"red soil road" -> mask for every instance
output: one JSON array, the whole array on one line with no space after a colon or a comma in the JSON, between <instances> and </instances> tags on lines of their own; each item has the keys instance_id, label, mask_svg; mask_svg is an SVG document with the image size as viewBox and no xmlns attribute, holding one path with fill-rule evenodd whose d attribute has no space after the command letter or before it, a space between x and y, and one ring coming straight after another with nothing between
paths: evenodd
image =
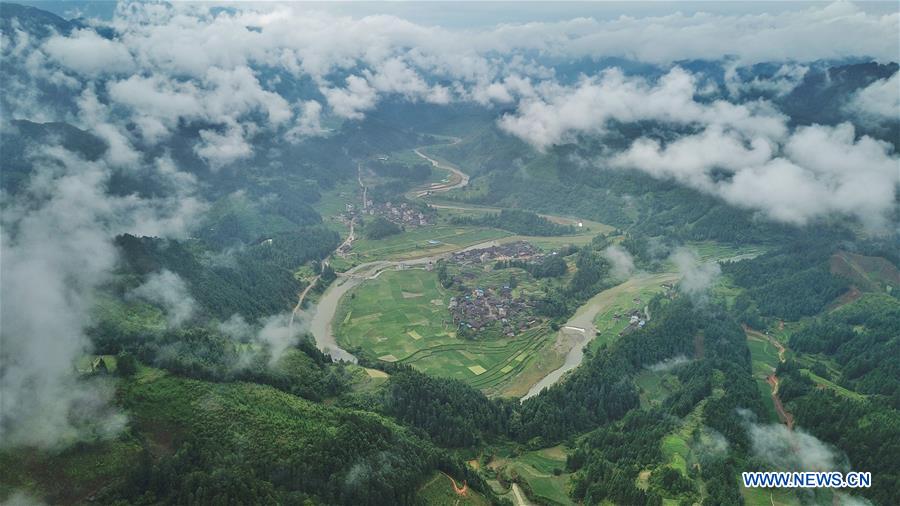
<instances>
[{"instance_id":1,"label":"red soil road","mask_svg":"<svg viewBox=\"0 0 900 506\"><path fill-rule=\"evenodd\" d=\"M793 430L794 422L793 415L789 412L785 410L782 402L778 394L779 384L779 380L775 374L767 375L766 380L771 388L771 394L775 408L780 420L787 426L789 430ZM786 359L785 356L786 350L783 344L770 335L766 335L752 329L744 324L744 329L746 334L757 339L766 340L778 350L778 357L780 362L784 363ZM780 322L780 328L783 329L783 322Z\"/></svg>"},{"instance_id":2,"label":"red soil road","mask_svg":"<svg viewBox=\"0 0 900 506\"><path fill-rule=\"evenodd\" d=\"M464 480L462 487L459 487L456 482L451 476L444 472L441 472L450 480L456 494L462 496L466 496L468 489L467 484Z\"/></svg>"},{"instance_id":3,"label":"red soil road","mask_svg":"<svg viewBox=\"0 0 900 506\"><path fill-rule=\"evenodd\" d=\"M787 426L789 430L793 430L794 422L793 415L784 409L783 403L778 395L779 381L777 377L773 374L766 377L766 381L771 386L774 405L780 420Z\"/></svg>"}]
</instances>

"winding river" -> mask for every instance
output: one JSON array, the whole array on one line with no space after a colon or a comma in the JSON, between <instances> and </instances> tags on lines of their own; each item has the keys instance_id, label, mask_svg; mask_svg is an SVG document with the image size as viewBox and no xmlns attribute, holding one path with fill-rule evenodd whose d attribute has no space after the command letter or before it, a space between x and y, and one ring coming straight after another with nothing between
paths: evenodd
<instances>
[{"instance_id":1,"label":"winding river","mask_svg":"<svg viewBox=\"0 0 900 506\"><path fill-rule=\"evenodd\" d=\"M531 387L521 400L525 400L538 394L544 389L549 387L556 383L568 372L579 366L584 358L584 349L597 336L594 321L599 313L607 308L620 296L624 293L636 293L643 287L669 282L673 282L680 277L674 273L638 273L621 284L598 293L577 309L575 313L558 332L574 340L575 344L566 355L563 365L551 372Z\"/></svg>"},{"instance_id":2,"label":"winding river","mask_svg":"<svg viewBox=\"0 0 900 506\"><path fill-rule=\"evenodd\" d=\"M485 248L496 245L499 241L489 241L438 254L400 261L382 260L361 264L341 274L326 290L313 310L310 327L318 348L336 360L358 363L357 357L338 345L334 331L333 321L341 299L351 290L366 280L375 278L386 270L420 266L446 258L456 252ZM532 397L557 382L568 372L579 366L584 358L584 349L597 334L593 322L599 312L624 291L629 291L646 283L661 282L660 275L642 274L633 277L619 285L596 295L583 304L559 332L575 343L565 357L563 365L550 373L531 387L522 400ZM459 177L459 182L430 189L434 192L442 192L465 186L469 181L468 176L457 169L434 160L416 149L416 154L440 168L451 171ZM420 192L417 197L425 196L425 192ZM666 274L664 279L668 280L671 274Z\"/></svg>"},{"instance_id":3,"label":"winding river","mask_svg":"<svg viewBox=\"0 0 900 506\"><path fill-rule=\"evenodd\" d=\"M487 241L456 250L418 258L400 261L381 260L361 264L343 273L339 274L337 279L328 287L313 310L313 314L310 323L310 331L314 338L319 349L328 354L335 360L342 360L356 363L357 359L353 354L338 345L332 323L341 298L352 289L368 279L373 279L386 270L420 266L446 258L456 252L487 248L498 244L498 241Z\"/></svg>"}]
</instances>

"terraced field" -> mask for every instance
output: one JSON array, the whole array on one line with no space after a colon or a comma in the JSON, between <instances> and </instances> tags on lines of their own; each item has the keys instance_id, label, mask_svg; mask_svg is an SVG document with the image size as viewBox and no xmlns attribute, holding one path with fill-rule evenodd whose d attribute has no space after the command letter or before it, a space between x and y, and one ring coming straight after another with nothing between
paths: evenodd
<instances>
[{"instance_id":1,"label":"terraced field","mask_svg":"<svg viewBox=\"0 0 900 506\"><path fill-rule=\"evenodd\" d=\"M398 271L388 271L356 288L349 297L343 299L335 319L338 341L341 346L384 361L407 363L428 374L459 379L490 394L500 394L506 386L529 368L533 368L544 359L555 342L553 334L546 325L537 326L512 338L473 341L457 338L447 305L451 294L440 286L434 273L419 269L409 269Z\"/></svg>"}]
</instances>

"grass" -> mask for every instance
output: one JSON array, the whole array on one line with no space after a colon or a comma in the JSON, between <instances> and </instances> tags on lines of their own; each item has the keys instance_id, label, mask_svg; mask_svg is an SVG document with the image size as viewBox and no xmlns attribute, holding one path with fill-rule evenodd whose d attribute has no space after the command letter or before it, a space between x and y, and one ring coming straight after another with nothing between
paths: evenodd
<instances>
[{"instance_id":1,"label":"grass","mask_svg":"<svg viewBox=\"0 0 900 506\"><path fill-rule=\"evenodd\" d=\"M358 205L360 200L358 193L359 189L357 181L353 180L339 183L329 190L322 192L320 200L311 206L323 217L323 223L329 228L339 233L344 239L350 231L348 226L336 220L336 216L346 211L346 204L351 204Z\"/></svg>"},{"instance_id":2,"label":"grass","mask_svg":"<svg viewBox=\"0 0 900 506\"><path fill-rule=\"evenodd\" d=\"M747 344L751 354L753 376L764 378L772 373L779 363L778 350L769 341L756 338L752 338L748 337Z\"/></svg>"},{"instance_id":3,"label":"grass","mask_svg":"<svg viewBox=\"0 0 900 506\"><path fill-rule=\"evenodd\" d=\"M531 490L532 498L548 504L570 505L574 504L568 494L571 473L564 472L566 467L566 453L564 448L559 446L526 452L518 456L500 459L493 465L501 473L508 477L517 476L526 482ZM563 471L558 475L554 474L556 470Z\"/></svg>"},{"instance_id":4,"label":"grass","mask_svg":"<svg viewBox=\"0 0 900 506\"><path fill-rule=\"evenodd\" d=\"M511 233L495 229L444 224L437 224L432 226L420 227L408 230L399 234L376 240L361 238L354 242L352 251L346 261L348 267L371 261L390 258L397 260L410 259L449 252L479 243L509 237Z\"/></svg>"},{"instance_id":5,"label":"grass","mask_svg":"<svg viewBox=\"0 0 900 506\"><path fill-rule=\"evenodd\" d=\"M687 246L694 250L703 261L714 261L737 260L753 258L766 252L767 248L763 246L741 246L739 247L714 241L696 241L687 243Z\"/></svg>"},{"instance_id":6,"label":"grass","mask_svg":"<svg viewBox=\"0 0 900 506\"><path fill-rule=\"evenodd\" d=\"M801 372L805 374L817 385L828 388L840 395L855 400L863 400L866 396L841 386L806 369L801 369Z\"/></svg>"},{"instance_id":7,"label":"grass","mask_svg":"<svg viewBox=\"0 0 900 506\"><path fill-rule=\"evenodd\" d=\"M589 349L596 350L605 344L611 344L617 340L621 331L628 326L629 319L625 316L616 320L614 316L635 309L643 310L649 300L656 294L664 291L662 283L673 283L677 280L678 276L672 273L664 273L660 274L652 274L638 275L619 285L603 292L603 300L597 302L602 304L602 308L598 311L593 321L598 335L589 345ZM634 303L635 298L640 298L640 303Z\"/></svg>"},{"instance_id":8,"label":"grass","mask_svg":"<svg viewBox=\"0 0 900 506\"><path fill-rule=\"evenodd\" d=\"M490 339L471 341L457 338L451 316L447 307L451 293L440 286L434 273L419 269L386 271L376 278L363 283L342 300L335 318L338 343L349 349L357 349L371 357L407 363L428 374L459 379L490 394L510 394L508 388L527 389L515 381L520 375L538 381L529 374L541 367L559 366L547 362L554 335L546 325L537 326L512 338Z\"/></svg>"},{"instance_id":9,"label":"grass","mask_svg":"<svg viewBox=\"0 0 900 506\"><path fill-rule=\"evenodd\" d=\"M581 223L575 234L559 236L539 236L515 235L508 237L504 241L526 240L545 250L553 250L569 244L582 245L589 244L598 233L610 233L616 228L602 223L575 217L541 214L545 218L555 223L576 226ZM438 197L428 198L428 202L439 209L439 214L444 221L449 221L456 217L478 217L488 213L498 213L503 209L496 207L488 207L443 200Z\"/></svg>"},{"instance_id":10,"label":"grass","mask_svg":"<svg viewBox=\"0 0 900 506\"><path fill-rule=\"evenodd\" d=\"M676 376L667 372L658 372L647 369L636 375L634 379L635 383L638 387L642 407L654 406L658 405L681 386L680 382Z\"/></svg>"},{"instance_id":11,"label":"grass","mask_svg":"<svg viewBox=\"0 0 900 506\"><path fill-rule=\"evenodd\" d=\"M710 398L721 398L725 393L721 385L725 378L718 374L714 378L714 388L711 396L699 402L689 414L684 417L680 426L673 432L665 436L660 443L660 449L666 466L676 469L686 478L693 480L697 490L703 491L703 483L691 477L688 470L698 463L697 458L690 445L696 430L704 431L703 422L703 409ZM666 499L673 499L668 497L665 490L658 491L664 496L664 504Z\"/></svg>"},{"instance_id":12,"label":"grass","mask_svg":"<svg viewBox=\"0 0 900 506\"><path fill-rule=\"evenodd\" d=\"M743 483L739 483L739 487L746 506L790 506L799 505L800 503L791 490L783 489L747 488L743 487Z\"/></svg>"}]
</instances>

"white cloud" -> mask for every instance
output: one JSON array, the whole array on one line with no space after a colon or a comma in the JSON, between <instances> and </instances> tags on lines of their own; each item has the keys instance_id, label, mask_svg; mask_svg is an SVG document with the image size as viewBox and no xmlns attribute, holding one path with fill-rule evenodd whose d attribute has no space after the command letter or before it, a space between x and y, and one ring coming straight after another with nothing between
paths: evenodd
<instances>
[{"instance_id":1,"label":"white cloud","mask_svg":"<svg viewBox=\"0 0 900 506\"><path fill-rule=\"evenodd\" d=\"M680 291L692 297L704 297L722 271L717 262L703 262L694 250L682 247L675 250L669 258L675 265L681 277L677 286Z\"/></svg>"},{"instance_id":2,"label":"white cloud","mask_svg":"<svg viewBox=\"0 0 900 506\"><path fill-rule=\"evenodd\" d=\"M364 112L374 108L377 101L377 91L369 84L367 80L359 76L351 75L345 80L346 88L319 88L335 115L349 119L360 119L364 116Z\"/></svg>"},{"instance_id":3,"label":"white cloud","mask_svg":"<svg viewBox=\"0 0 900 506\"><path fill-rule=\"evenodd\" d=\"M862 120L869 120L877 123L890 121L895 122L900 122L900 72L895 72L891 77L876 81L865 88L856 93L847 107L850 112L857 114Z\"/></svg>"},{"instance_id":4,"label":"white cloud","mask_svg":"<svg viewBox=\"0 0 900 506\"><path fill-rule=\"evenodd\" d=\"M290 314L281 314L268 317L261 320L262 327L256 335L256 340L265 345L270 354L270 365L275 364L283 355L288 349L296 344L302 331L302 325L292 325L293 320ZM302 323L302 319L297 322Z\"/></svg>"},{"instance_id":5,"label":"white cloud","mask_svg":"<svg viewBox=\"0 0 900 506\"><path fill-rule=\"evenodd\" d=\"M168 270L164 269L148 276L144 282L130 293L133 297L138 297L159 305L164 310L170 326L179 327L193 316L196 309L196 302L191 295L185 282L176 274Z\"/></svg>"},{"instance_id":6,"label":"white cloud","mask_svg":"<svg viewBox=\"0 0 900 506\"><path fill-rule=\"evenodd\" d=\"M64 446L85 437L109 437L124 427L125 417L109 404L114 392L113 385L99 379L77 378L74 362L92 350L83 330L89 323L94 291L105 281L116 264L116 251L111 239L118 234L146 230L183 235L195 218L179 199L143 199L133 195L115 197L106 193L112 169L108 161L88 162L58 147L46 146L31 155L32 176L14 196L4 196L0 232L0 271L0 319L4 323L0 327L0 383L4 386L0 400L0 440L3 444L48 447Z\"/></svg>"},{"instance_id":7,"label":"white cloud","mask_svg":"<svg viewBox=\"0 0 900 506\"><path fill-rule=\"evenodd\" d=\"M552 145L572 141L580 134L599 134L605 131L610 121L629 122L652 120L666 123L712 125L735 129L750 135L764 135L777 138L786 133L785 118L764 102L737 105L721 100L703 104L694 100L697 89L696 77L677 66L654 83L639 77L627 77L618 69L606 70L597 78L584 78L573 87L545 86L537 90L537 95L521 99L517 111L501 118L499 124L505 130L529 142L540 150Z\"/></svg>"},{"instance_id":8,"label":"white cloud","mask_svg":"<svg viewBox=\"0 0 900 506\"><path fill-rule=\"evenodd\" d=\"M614 167L638 169L659 178L670 178L707 193L718 196L733 205L762 211L772 219L794 224L804 224L812 219L832 214L852 215L873 231L883 230L893 207L900 175L900 163L888 144L865 136L857 139L852 124L845 123L834 127L816 125L799 128L780 144L778 140L761 137L749 138L713 127L695 135L683 137L665 146L654 140L639 139L626 151L612 157L609 161ZM728 170L730 178L716 177L715 170Z\"/></svg>"},{"instance_id":9,"label":"white cloud","mask_svg":"<svg viewBox=\"0 0 900 506\"><path fill-rule=\"evenodd\" d=\"M783 64L772 76L766 77L754 76L752 80L746 81L742 80L737 72L737 62L727 66L725 74L725 84L730 94L736 98L743 94L755 92L778 97L788 94L801 83L809 69L806 65L787 63Z\"/></svg>"},{"instance_id":10,"label":"white cloud","mask_svg":"<svg viewBox=\"0 0 900 506\"><path fill-rule=\"evenodd\" d=\"M313 100L298 103L298 112L294 126L286 132L286 136L290 141L295 142L305 137L316 136L326 133L321 124L321 117L322 107L320 103Z\"/></svg>"},{"instance_id":11,"label":"white cloud","mask_svg":"<svg viewBox=\"0 0 900 506\"><path fill-rule=\"evenodd\" d=\"M765 424L748 423L748 430L752 443L752 448L754 455L765 460L778 470L785 471L828 471L845 470L844 459L835 449L811 435L799 429L792 430L781 424Z\"/></svg>"},{"instance_id":12,"label":"white cloud","mask_svg":"<svg viewBox=\"0 0 900 506\"><path fill-rule=\"evenodd\" d=\"M611 275L616 279L620 280L624 280L628 279L634 270L634 261L630 253L623 248L617 245L611 245L604 249L602 254L612 265Z\"/></svg>"},{"instance_id":13,"label":"white cloud","mask_svg":"<svg viewBox=\"0 0 900 506\"><path fill-rule=\"evenodd\" d=\"M245 137L241 128L235 124L226 128L223 134L215 130L206 129L199 132L201 142L194 148L197 155L206 160L213 169L217 169L241 159L249 157L252 153L252 148Z\"/></svg>"},{"instance_id":14,"label":"white cloud","mask_svg":"<svg viewBox=\"0 0 900 506\"><path fill-rule=\"evenodd\" d=\"M118 41L109 40L102 37L89 28L75 31L70 37L56 36L49 39L44 45L44 49L49 56L64 67L87 76L95 76L105 73L122 73L131 71L134 67L132 57L127 47Z\"/></svg>"}]
</instances>

